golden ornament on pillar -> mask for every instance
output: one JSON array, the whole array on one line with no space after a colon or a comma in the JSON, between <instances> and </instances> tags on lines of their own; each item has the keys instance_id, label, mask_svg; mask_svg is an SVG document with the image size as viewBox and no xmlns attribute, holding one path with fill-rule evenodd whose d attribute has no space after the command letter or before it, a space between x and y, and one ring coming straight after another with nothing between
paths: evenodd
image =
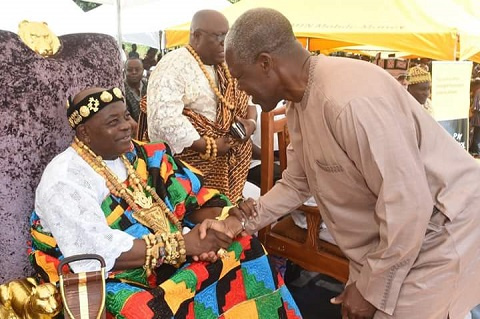
<instances>
[{"instance_id":1,"label":"golden ornament on pillar","mask_svg":"<svg viewBox=\"0 0 480 319\"><path fill-rule=\"evenodd\" d=\"M55 55L59 51L60 47L60 41L56 35L50 30L46 22L32 22L25 20L19 23L18 35L21 39L30 49L44 57L49 57Z\"/></svg>"}]
</instances>

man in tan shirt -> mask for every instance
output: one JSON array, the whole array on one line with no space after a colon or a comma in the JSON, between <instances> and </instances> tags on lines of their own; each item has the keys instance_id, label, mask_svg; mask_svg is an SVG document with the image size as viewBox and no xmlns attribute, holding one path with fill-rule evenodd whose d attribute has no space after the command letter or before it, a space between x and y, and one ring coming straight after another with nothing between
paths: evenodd
<instances>
[{"instance_id":1,"label":"man in tan shirt","mask_svg":"<svg viewBox=\"0 0 480 319\"><path fill-rule=\"evenodd\" d=\"M344 292L331 301L342 304L342 318L441 318L462 319L480 300L480 207L480 166L421 108L416 100L389 74L375 65L358 60L310 55L295 39L291 25L285 17L274 10L259 8L247 12L238 18L230 30L225 41L226 61L240 88L246 91L265 112L272 110L280 99L288 100L287 115L291 144L288 153L288 167L272 190L259 199L256 206L257 216L247 224L247 231L252 233L293 210L312 194L321 209L323 218L334 239L350 261L350 278ZM223 222L212 222L209 227L216 227Z\"/></svg>"}]
</instances>

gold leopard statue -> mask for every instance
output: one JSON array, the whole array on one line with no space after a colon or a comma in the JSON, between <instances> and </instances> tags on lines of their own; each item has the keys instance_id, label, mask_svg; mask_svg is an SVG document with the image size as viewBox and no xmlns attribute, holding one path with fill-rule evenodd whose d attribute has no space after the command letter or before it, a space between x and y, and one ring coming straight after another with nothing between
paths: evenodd
<instances>
[{"instance_id":1,"label":"gold leopard statue","mask_svg":"<svg viewBox=\"0 0 480 319\"><path fill-rule=\"evenodd\" d=\"M46 22L31 22L24 19L19 25L18 34L22 41L32 50L44 57L48 57L52 56L56 54L60 48L60 41L56 35L51 31Z\"/></svg>"},{"instance_id":2,"label":"gold leopard statue","mask_svg":"<svg viewBox=\"0 0 480 319\"><path fill-rule=\"evenodd\" d=\"M0 285L0 319L51 319L58 315L62 309L59 292L53 284L47 283L38 285L33 277L23 278L24 279L13 280L5 284Z\"/></svg>"}]
</instances>

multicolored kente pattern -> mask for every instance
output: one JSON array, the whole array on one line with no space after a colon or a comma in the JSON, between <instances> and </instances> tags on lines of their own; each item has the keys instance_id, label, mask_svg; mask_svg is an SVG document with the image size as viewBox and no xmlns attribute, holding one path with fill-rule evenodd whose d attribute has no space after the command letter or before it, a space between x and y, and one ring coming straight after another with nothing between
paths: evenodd
<instances>
[{"instance_id":1,"label":"multicolored kente pattern","mask_svg":"<svg viewBox=\"0 0 480 319\"><path fill-rule=\"evenodd\" d=\"M214 263L198 262L186 263L178 270L168 265L161 265L155 274L147 278L142 267L120 272L112 272L107 281L107 317L112 318L219 318L226 319L249 318L301 318L300 313L282 279L275 271L259 241L253 237L241 237L229 247L227 257ZM223 206L229 204L228 199L217 191L203 187L201 173L173 157L165 143L145 144L135 143L135 149L127 155L141 177L148 180L149 184L154 186L174 214L188 226L188 215L201 206ZM32 242L29 258L43 281L57 282L56 266L63 257L51 234L44 231L37 215L33 213L31 219L31 228ZM131 217L132 212L124 200L111 195L101 204L110 227L123 230L139 239L151 231L139 223Z\"/></svg>"}]
</instances>

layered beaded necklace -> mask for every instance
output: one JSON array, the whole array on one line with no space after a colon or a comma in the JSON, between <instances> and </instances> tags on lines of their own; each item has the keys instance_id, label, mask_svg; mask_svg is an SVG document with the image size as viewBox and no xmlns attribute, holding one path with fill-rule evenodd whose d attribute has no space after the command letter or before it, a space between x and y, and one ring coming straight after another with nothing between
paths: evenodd
<instances>
[{"instance_id":1,"label":"layered beaded necklace","mask_svg":"<svg viewBox=\"0 0 480 319\"><path fill-rule=\"evenodd\" d=\"M186 49L190 52L197 62L200 68L206 77L209 84L212 89L217 97L222 103L226 105L229 110L233 110L235 108L234 104L230 103L220 92L215 82L211 77L208 72L204 64L195 50L189 45L185 45ZM227 65L224 62L220 64L225 73L228 83L227 88L233 85L233 79L228 69Z\"/></svg>"},{"instance_id":2,"label":"layered beaded necklace","mask_svg":"<svg viewBox=\"0 0 480 319\"><path fill-rule=\"evenodd\" d=\"M122 154L121 158L127 169L128 175L128 183L130 188L125 185L118 177L107 165L101 156L96 155L91 149L76 137L71 145L74 150L99 174L105 179L107 187L113 195L123 198L134 212L132 216L141 223L150 228L156 233L170 233L170 228L167 218L174 224L178 232L182 230L181 224L177 217L171 212L164 202L158 195L155 190L139 177L132 165L126 157ZM150 198L146 194L146 192L150 194Z\"/></svg>"}]
</instances>

